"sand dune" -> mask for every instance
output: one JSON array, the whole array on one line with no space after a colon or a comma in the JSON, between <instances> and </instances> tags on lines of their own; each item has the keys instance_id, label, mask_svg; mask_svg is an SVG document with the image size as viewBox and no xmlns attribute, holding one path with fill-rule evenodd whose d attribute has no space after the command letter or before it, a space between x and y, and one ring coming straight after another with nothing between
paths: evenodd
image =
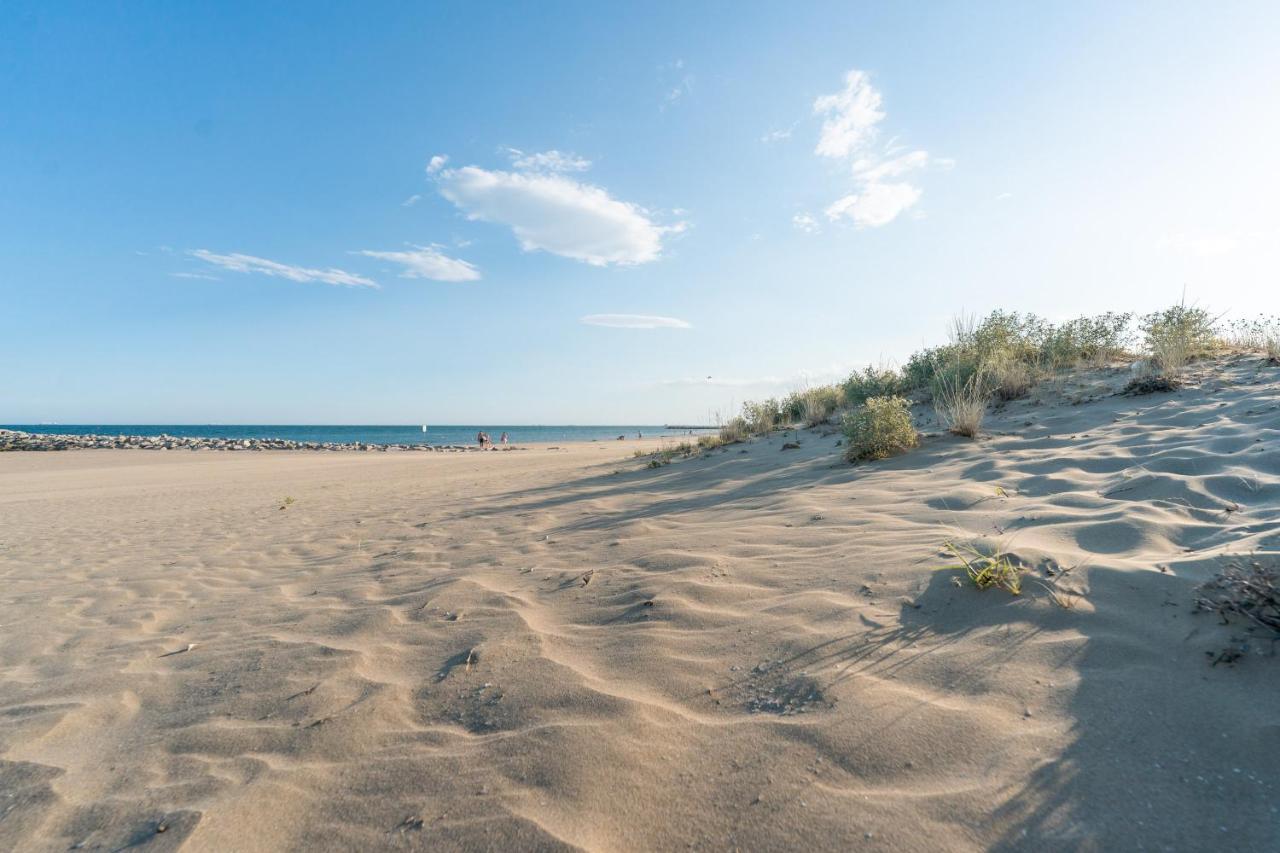
<instances>
[{"instance_id":1,"label":"sand dune","mask_svg":"<svg viewBox=\"0 0 1280 853\"><path fill-rule=\"evenodd\" d=\"M838 434L800 431L800 450L781 452L782 435L650 469L630 457L638 443L610 442L515 454L239 454L100 451L0 456L0 849L209 850L460 849L1276 850L1280 835L1280 667L1270 641L1192 609L1193 590L1232 554L1280 554L1280 371L1243 358L1200 366L1191 387L1170 395L1110 396L1120 378L1101 374L995 412L981 441L932 434L915 453L860 467L839 462ZM941 546L950 540L1001 542L1028 568L1023 596L957 585ZM1242 658L1214 665L1223 650L1244 646Z\"/></svg>"}]
</instances>

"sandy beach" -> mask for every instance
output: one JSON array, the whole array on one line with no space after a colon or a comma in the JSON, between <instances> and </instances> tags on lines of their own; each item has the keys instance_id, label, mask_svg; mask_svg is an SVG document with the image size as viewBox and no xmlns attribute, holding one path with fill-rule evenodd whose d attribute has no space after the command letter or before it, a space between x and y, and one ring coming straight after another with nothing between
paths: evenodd
<instances>
[{"instance_id":1,"label":"sandy beach","mask_svg":"<svg viewBox=\"0 0 1280 853\"><path fill-rule=\"evenodd\" d=\"M1178 393L1112 397L1114 380L1092 378L997 410L979 442L933 432L914 453L874 464L842 464L835 430L794 430L650 468L631 454L656 442L591 443L502 455L81 451L0 455L0 849L195 850L459 849L1274 850L1280 822L1280 685L1273 641L1194 608L1195 588L1231 558L1280 553L1280 375L1239 357L1199 371ZM958 584L942 546L951 541L1002 541L1026 570L1022 596Z\"/></svg>"}]
</instances>

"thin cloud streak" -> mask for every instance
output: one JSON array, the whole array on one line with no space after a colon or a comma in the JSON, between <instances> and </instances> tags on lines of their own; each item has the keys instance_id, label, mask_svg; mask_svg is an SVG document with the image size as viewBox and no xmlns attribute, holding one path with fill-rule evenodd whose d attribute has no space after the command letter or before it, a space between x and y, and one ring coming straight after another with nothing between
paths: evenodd
<instances>
[{"instance_id":1,"label":"thin cloud streak","mask_svg":"<svg viewBox=\"0 0 1280 853\"><path fill-rule=\"evenodd\" d=\"M198 249L187 252L192 256L217 267L238 273L257 274L281 278L302 283L316 282L338 286L380 288L376 282L366 277L335 268L320 269L295 266L241 253L220 254L206 249Z\"/></svg>"},{"instance_id":2,"label":"thin cloud streak","mask_svg":"<svg viewBox=\"0 0 1280 853\"><path fill-rule=\"evenodd\" d=\"M638 329L653 329L662 328L685 329L692 328L688 322L677 318L661 316L629 314L594 314L582 317L580 322L587 325L615 328Z\"/></svg>"},{"instance_id":3,"label":"thin cloud streak","mask_svg":"<svg viewBox=\"0 0 1280 853\"><path fill-rule=\"evenodd\" d=\"M403 269L398 275L403 278L427 279L448 282L460 282L480 280L481 276L479 269L472 264L464 260L447 256L439 251L439 246L418 246L408 251L393 251L361 250L358 254L368 257L392 262L401 265Z\"/></svg>"}]
</instances>

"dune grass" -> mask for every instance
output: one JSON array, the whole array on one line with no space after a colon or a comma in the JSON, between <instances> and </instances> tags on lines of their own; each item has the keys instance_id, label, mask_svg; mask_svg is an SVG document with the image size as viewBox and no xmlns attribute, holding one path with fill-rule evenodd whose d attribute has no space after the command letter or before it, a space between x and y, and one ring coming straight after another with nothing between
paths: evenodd
<instances>
[{"instance_id":1,"label":"dune grass","mask_svg":"<svg viewBox=\"0 0 1280 853\"><path fill-rule=\"evenodd\" d=\"M995 548L993 554L986 554L971 544L961 544L949 541L944 544L944 550L960 561L943 569L963 569L968 580L980 590L995 588L1002 589L1016 596L1021 594L1022 588L1021 570L1001 547Z\"/></svg>"},{"instance_id":2,"label":"dune grass","mask_svg":"<svg viewBox=\"0 0 1280 853\"><path fill-rule=\"evenodd\" d=\"M909 403L901 397L882 396L870 398L858 409L844 417L843 428L847 443L845 458L849 461L872 460L887 458L915 447L918 443L918 435L911 421Z\"/></svg>"},{"instance_id":3,"label":"dune grass","mask_svg":"<svg viewBox=\"0 0 1280 853\"><path fill-rule=\"evenodd\" d=\"M1143 358L1133 393L1175 389L1186 366L1196 359L1228 349L1263 351L1271 364L1280 365L1280 318L1264 317L1220 326L1220 319L1201 308L1183 302L1139 318L1133 314L1111 312L1052 323L1034 314L996 310L980 319L962 313L949 324L947 343L914 352L900 369L883 364L854 371L843 382L798 390L781 400L773 398L745 403L741 414L721 427L720 441L730 444L794 425L817 426L830 422L842 413L855 416L873 398L902 398L910 404L933 403L942 424L955 434L977 436L988 406L1023 398L1041 386L1053 387L1076 369L1117 368L1137 358Z\"/></svg>"},{"instance_id":4,"label":"dune grass","mask_svg":"<svg viewBox=\"0 0 1280 853\"><path fill-rule=\"evenodd\" d=\"M934 405L940 423L953 434L973 438L978 436L991 394L990 387L991 380L985 370L980 369L963 378L963 372L955 371L940 375L935 382Z\"/></svg>"}]
</instances>

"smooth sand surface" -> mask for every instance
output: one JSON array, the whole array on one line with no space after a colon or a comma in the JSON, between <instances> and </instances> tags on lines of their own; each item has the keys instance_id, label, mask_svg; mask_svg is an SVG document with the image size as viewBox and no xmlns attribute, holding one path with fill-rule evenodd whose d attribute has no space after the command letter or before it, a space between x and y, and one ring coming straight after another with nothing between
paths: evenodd
<instances>
[{"instance_id":1,"label":"smooth sand surface","mask_svg":"<svg viewBox=\"0 0 1280 853\"><path fill-rule=\"evenodd\" d=\"M935 435L909 456L856 467L839 462L838 435L801 431L801 450L781 451L782 435L648 470L623 441L487 455L92 451L0 455L0 849L296 850L383 849L1268 850L1280 848L1280 665L1268 640L1192 608L1194 588L1232 554L1280 552L1280 371L1239 359L1199 369L1189 390L1136 398L1101 396L1124 377L1087 380L1042 403L1018 401L990 418L982 441ZM956 585L940 546L952 539L1003 541L1028 568L1022 597ZM1234 664L1212 661L1243 642L1249 648Z\"/></svg>"}]
</instances>

